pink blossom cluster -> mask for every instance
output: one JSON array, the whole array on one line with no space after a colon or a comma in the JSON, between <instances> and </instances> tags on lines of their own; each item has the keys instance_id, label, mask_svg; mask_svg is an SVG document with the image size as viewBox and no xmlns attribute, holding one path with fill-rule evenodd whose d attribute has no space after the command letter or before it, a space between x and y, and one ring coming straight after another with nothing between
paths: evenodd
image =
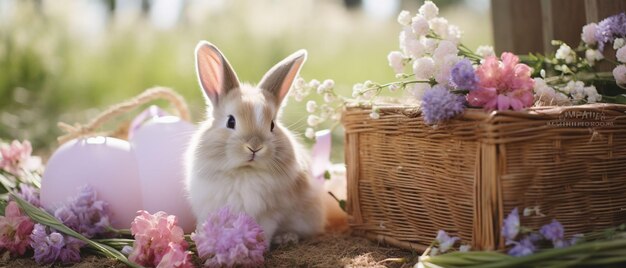
<instances>
[{"instance_id":1,"label":"pink blossom cluster","mask_svg":"<svg viewBox=\"0 0 626 268\"><path fill-rule=\"evenodd\" d=\"M531 77L532 70L529 66L519 63L519 58L512 53L504 52L501 57L502 61L498 60L495 56L489 56L485 58L482 64L477 67L476 71L476 75L478 79L478 84L476 89L470 91L467 97L468 103L473 106L483 107L488 110L509 110L507 109L520 110L529 107L533 104L534 100L533 89L534 85L534 81Z\"/></svg>"},{"instance_id":2,"label":"pink blossom cluster","mask_svg":"<svg viewBox=\"0 0 626 268\"><path fill-rule=\"evenodd\" d=\"M180 268L193 267L191 260L191 252L187 251L188 245L184 238L184 233L181 227L177 226L177 220L176 216L167 214L161 211L151 214L146 211L140 210L138 215L131 224L131 232L135 239L132 249L125 249L124 251L130 251L129 260L143 266L150 267L165 267Z\"/></svg>"},{"instance_id":3,"label":"pink blossom cluster","mask_svg":"<svg viewBox=\"0 0 626 268\"><path fill-rule=\"evenodd\" d=\"M34 228L34 224L29 217L23 214L15 201L10 201L5 209L5 215L0 217L0 249L6 249L13 255L23 255L29 247L30 241L30 236Z\"/></svg>"},{"instance_id":4,"label":"pink blossom cluster","mask_svg":"<svg viewBox=\"0 0 626 268\"><path fill-rule=\"evenodd\" d=\"M39 157L31 156L32 150L31 143L27 140L20 142L15 140L10 144L0 144L0 169L17 176L22 175L24 171L31 171L35 170L41 166L41 161Z\"/></svg>"}]
</instances>

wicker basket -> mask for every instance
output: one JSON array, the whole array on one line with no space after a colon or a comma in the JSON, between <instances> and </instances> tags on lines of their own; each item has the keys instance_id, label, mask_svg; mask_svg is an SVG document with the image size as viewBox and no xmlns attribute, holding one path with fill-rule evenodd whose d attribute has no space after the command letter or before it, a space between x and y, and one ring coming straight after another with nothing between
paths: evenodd
<instances>
[{"instance_id":1,"label":"wicker basket","mask_svg":"<svg viewBox=\"0 0 626 268\"><path fill-rule=\"evenodd\" d=\"M425 125L415 106L398 106L380 107L380 118L375 120L369 118L370 109L366 107L349 107L344 111L343 120L346 135L345 146L348 182L348 210L354 232L399 247L423 250L431 243L439 229L443 229L469 243L476 249L497 249L505 246L499 234L503 219L513 208L537 207L544 216L523 217L523 225L536 228L556 218L563 224L568 235L606 228L626 222L626 105L595 104L582 106L534 108L527 112L508 111L488 113L478 110L468 110L464 115L436 127Z\"/></svg>"}]
</instances>

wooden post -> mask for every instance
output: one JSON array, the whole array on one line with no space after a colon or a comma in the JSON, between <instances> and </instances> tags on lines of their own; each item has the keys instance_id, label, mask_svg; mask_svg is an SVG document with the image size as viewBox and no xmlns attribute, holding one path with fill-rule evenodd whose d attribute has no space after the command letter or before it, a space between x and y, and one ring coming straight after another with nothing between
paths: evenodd
<instances>
[{"instance_id":1,"label":"wooden post","mask_svg":"<svg viewBox=\"0 0 626 268\"><path fill-rule=\"evenodd\" d=\"M540 0L527 0L523 1L517 0L491 0L492 10L492 17L494 32L494 46L498 55L503 52L507 51L519 54L526 54L530 52L541 52L543 49L542 28L541 9Z\"/></svg>"},{"instance_id":2,"label":"wooden post","mask_svg":"<svg viewBox=\"0 0 626 268\"><path fill-rule=\"evenodd\" d=\"M524 1L516 0L492 0L492 19L494 30L494 44L497 52L509 51L518 54L525 54L531 52L535 52L547 54L557 50L551 44L551 40L562 40L574 48L579 44L582 28L586 23L597 22L609 16L617 14L626 10L626 0L528 0ZM614 58L614 52L610 51L604 54Z\"/></svg>"}]
</instances>

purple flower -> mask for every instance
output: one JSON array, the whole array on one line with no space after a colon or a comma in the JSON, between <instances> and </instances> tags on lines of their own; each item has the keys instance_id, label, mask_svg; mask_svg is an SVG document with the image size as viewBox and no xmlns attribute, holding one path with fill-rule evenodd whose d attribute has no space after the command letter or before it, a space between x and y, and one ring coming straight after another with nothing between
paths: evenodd
<instances>
[{"instance_id":1,"label":"purple flower","mask_svg":"<svg viewBox=\"0 0 626 268\"><path fill-rule=\"evenodd\" d=\"M78 195L65 205L58 208L54 211L54 216L67 226L89 238L106 233L109 225L109 220L110 216L107 203L97 199L95 191L89 186L83 186Z\"/></svg>"},{"instance_id":2,"label":"purple flower","mask_svg":"<svg viewBox=\"0 0 626 268\"><path fill-rule=\"evenodd\" d=\"M502 231L502 234L507 241L510 240L514 240L517 236L520 230L520 221L518 209L516 206L504 220Z\"/></svg>"},{"instance_id":3,"label":"purple flower","mask_svg":"<svg viewBox=\"0 0 626 268\"><path fill-rule=\"evenodd\" d=\"M551 240L555 248L561 248L566 247L570 245L570 243L564 239L564 229L561 223L554 219L553 218L552 222L541 227L540 232L543 237L549 240Z\"/></svg>"},{"instance_id":4,"label":"purple flower","mask_svg":"<svg viewBox=\"0 0 626 268\"><path fill-rule=\"evenodd\" d=\"M518 257L533 254L536 250L536 245L535 247L533 240L534 240L531 236L527 236L518 242L516 241L510 241L509 240L510 244L514 244L514 248L513 246L508 252L509 255Z\"/></svg>"},{"instance_id":5,"label":"purple flower","mask_svg":"<svg viewBox=\"0 0 626 268\"><path fill-rule=\"evenodd\" d=\"M233 213L226 207L214 213L211 213L206 220L195 233L192 233L191 238L195 241L199 257L205 261L204 265L209 267L256 266L262 265L264 261L263 255L266 249L266 245L262 228L255 222L253 218L243 213Z\"/></svg>"},{"instance_id":6,"label":"purple flower","mask_svg":"<svg viewBox=\"0 0 626 268\"><path fill-rule=\"evenodd\" d=\"M439 248L439 252L443 253L447 251L454 245L456 241L461 239L458 237L451 237L443 230L439 230L436 239L437 243L438 241Z\"/></svg>"},{"instance_id":7,"label":"purple flower","mask_svg":"<svg viewBox=\"0 0 626 268\"><path fill-rule=\"evenodd\" d=\"M465 110L464 97L450 92L444 87L440 85L437 85L426 91L422 99L421 109L423 113L424 121L428 124L434 124L451 118L461 113Z\"/></svg>"},{"instance_id":8,"label":"purple flower","mask_svg":"<svg viewBox=\"0 0 626 268\"><path fill-rule=\"evenodd\" d=\"M453 86L458 89L471 90L475 89L478 83L478 78L475 73L474 69L471 62L467 59L463 59L455 64L451 71L450 81Z\"/></svg>"},{"instance_id":9,"label":"purple flower","mask_svg":"<svg viewBox=\"0 0 626 268\"><path fill-rule=\"evenodd\" d=\"M617 38L626 36L626 13L622 12L622 13L606 18L598 23L596 30L595 36L598 42L598 47L600 51L603 51L605 44L612 42Z\"/></svg>"},{"instance_id":10,"label":"purple flower","mask_svg":"<svg viewBox=\"0 0 626 268\"><path fill-rule=\"evenodd\" d=\"M23 183L19 185L19 191L17 191L16 195L20 197L36 207L40 207L41 206L40 201L40 194L39 189L36 188L26 184Z\"/></svg>"},{"instance_id":11,"label":"purple flower","mask_svg":"<svg viewBox=\"0 0 626 268\"><path fill-rule=\"evenodd\" d=\"M80 248L85 245L82 241L69 236L65 236L55 231L51 231L46 225L36 224L31 235L31 241L30 243L34 250L34 257L37 263L42 264L52 264L58 260L65 264L74 263L80 261Z\"/></svg>"}]
</instances>

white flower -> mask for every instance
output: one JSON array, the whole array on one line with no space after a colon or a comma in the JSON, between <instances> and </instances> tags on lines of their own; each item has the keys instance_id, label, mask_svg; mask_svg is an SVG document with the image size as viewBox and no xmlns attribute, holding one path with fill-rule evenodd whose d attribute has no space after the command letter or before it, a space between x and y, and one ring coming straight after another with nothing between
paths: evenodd
<instances>
[{"instance_id":1,"label":"white flower","mask_svg":"<svg viewBox=\"0 0 626 268\"><path fill-rule=\"evenodd\" d=\"M309 100L306 105L306 109L308 113L312 113L316 111L317 107L317 103L314 101L313 100Z\"/></svg>"},{"instance_id":2,"label":"white flower","mask_svg":"<svg viewBox=\"0 0 626 268\"><path fill-rule=\"evenodd\" d=\"M454 55L455 57L458 53L458 49L456 45L452 42L447 40L442 40L444 41L440 41L437 47L434 51L433 53L433 57L435 61L442 61L445 57L449 55Z\"/></svg>"},{"instance_id":3,"label":"white flower","mask_svg":"<svg viewBox=\"0 0 626 268\"><path fill-rule=\"evenodd\" d=\"M626 47L620 47L616 52L616 57L619 62L626 63Z\"/></svg>"},{"instance_id":4,"label":"white flower","mask_svg":"<svg viewBox=\"0 0 626 268\"><path fill-rule=\"evenodd\" d=\"M600 60L604 58L603 54L598 50L591 49L587 49L585 52L585 56L589 64L592 66L596 63L595 62Z\"/></svg>"},{"instance_id":5,"label":"white flower","mask_svg":"<svg viewBox=\"0 0 626 268\"><path fill-rule=\"evenodd\" d=\"M315 133L314 129L309 127L310 128L307 128L305 132L305 136L310 139L316 138L315 137Z\"/></svg>"},{"instance_id":6,"label":"white flower","mask_svg":"<svg viewBox=\"0 0 626 268\"><path fill-rule=\"evenodd\" d=\"M534 89L537 105L556 105L560 106L567 105L572 105L568 97L562 93L558 92L553 88L548 85L543 79L539 78L535 78Z\"/></svg>"},{"instance_id":7,"label":"white flower","mask_svg":"<svg viewBox=\"0 0 626 268\"><path fill-rule=\"evenodd\" d=\"M314 127L320 123L321 123L321 118L315 115L309 115L307 119L307 124L312 127Z\"/></svg>"},{"instance_id":8,"label":"white flower","mask_svg":"<svg viewBox=\"0 0 626 268\"><path fill-rule=\"evenodd\" d=\"M625 42L624 38L617 38L614 40L613 47L616 51L617 50L625 45L626 42Z\"/></svg>"},{"instance_id":9,"label":"white flower","mask_svg":"<svg viewBox=\"0 0 626 268\"><path fill-rule=\"evenodd\" d=\"M375 120L380 118L380 114L378 112L374 111L373 111L369 114L370 118L375 119Z\"/></svg>"},{"instance_id":10,"label":"white flower","mask_svg":"<svg viewBox=\"0 0 626 268\"><path fill-rule=\"evenodd\" d=\"M448 22L445 18L439 17L435 18L434 18L429 21L430 27L433 31L434 33L443 38L446 38L448 34Z\"/></svg>"},{"instance_id":11,"label":"white flower","mask_svg":"<svg viewBox=\"0 0 626 268\"><path fill-rule=\"evenodd\" d=\"M555 55L555 58L564 60L565 62L569 64L574 62L576 58L575 52L566 44L561 44Z\"/></svg>"},{"instance_id":12,"label":"white flower","mask_svg":"<svg viewBox=\"0 0 626 268\"><path fill-rule=\"evenodd\" d=\"M449 82L451 71L454 66L460 59L456 54L449 54L444 57L443 62L438 62L437 70L435 74L435 80L440 84L445 85L449 84Z\"/></svg>"},{"instance_id":13,"label":"white flower","mask_svg":"<svg viewBox=\"0 0 626 268\"><path fill-rule=\"evenodd\" d=\"M447 37L446 35L445 39L454 43L457 44L460 40L462 33L460 29L460 28L455 25L450 25L448 28Z\"/></svg>"},{"instance_id":14,"label":"white flower","mask_svg":"<svg viewBox=\"0 0 626 268\"><path fill-rule=\"evenodd\" d=\"M306 83L304 79L300 77L298 77L295 82L294 85L294 89L303 89L306 85Z\"/></svg>"},{"instance_id":15,"label":"white flower","mask_svg":"<svg viewBox=\"0 0 626 268\"><path fill-rule=\"evenodd\" d=\"M459 249L460 252L469 252L471 248L471 246L469 245L461 245Z\"/></svg>"},{"instance_id":16,"label":"white flower","mask_svg":"<svg viewBox=\"0 0 626 268\"><path fill-rule=\"evenodd\" d=\"M410 90L410 92L416 99L421 100L424 94L427 90L431 89L431 85L427 83L416 83Z\"/></svg>"},{"instance_id":17,"label":"white flower","mask_svg":"<svg viewBox=\"0 0 626 268\"><path fill-rule=\"evenodd\" d=\"M612 72L617 84L620 85L626 85L626 65L618 65L618 66L614 68Z\"/></svg>"},{"instance_id":18,"label":"white flower","mask_svg":"<svg viewBox=\"0 0 626 268\"><path fill-rule=\"evenodd\" d=\"M477 54L483 58L485 58L489 56L495 56L494 48L492 46L482 45L476 49L476 54Z\"/></svg>"},{"instance_id":19,"label":"white flower","mask_svg":"<svg viewBox=\"0 0 626 268\"><path fill-rule=\"evenodd\" d=\"M408 40L406 44L406 49L409 54L413 59L418 58L424 55L425 53L425 49L423 44L419 41L415 39Z\"/></svg>"},{"instance_id":20,"label":"white flower","mask_svg":"<svg viewBox=\"0 0 626 268\"><path fill-rule=\"evenodd\" d=\"M588 87L585 87L584 90L584 94L586 95L587 99L587 103L595 103L601 100L602 97L603 96L598 93L596 88L594 88L596 87L592 85Z\"/></svg>"},{"instance_id":21,"label":"white flower","mask_svg":"<svg viewBox=\"0 0 626 268\"><path fill-rule=\"evenodd\" d=\"M597 25L596 23L592 23L585 25L582 29L581 38L583 42L589 45L592 45L597 43L596 37L595 36Z\"/></svg>"},{"instance_id":22,"label":"white flower","mask_svg":"<svg viewBox=\"0 0 626 268\"><path fill-rule=\"evenodd\" d=\"M583 82L581 81L569 81L566 86L562 88L562 92L563 91L569 94L572 98L574 102L579 102L584 99L586 95L585 92L584 88L585 86Z\"/></svg>"},{"instance_id":23,"label":"white flower","mask_svg":"<svg viewBox=\"0 0 626 268\"><path fill-rule=\"evenodd\" d=\"M544 78L546 77L546 73L545 69L541 69L540 71L540 75L543 79Z\"/></svg>"},{"instance_id":24,"label":"white flower","mask_svg":"<svg viewBox=\"0 0 626 268\"><path fill-rule=\"evenodd\" d=\"M424 16L427 20L434 18L438 15L439 10L437 6L431 1L425 1L423 5L420 7L418 11L420 15Z\"/></svg>"},{"instance_id":25,"label":"white flower","mask_svg":"<svg viewBox=\"0 0 626 268\"><path fill-rule=\"evenodd\" d=\"M370 80L368 80L364 82L363 85L364 88L367 89L372 88L370 87L374 86L374 83Z\"/></svg>"},{"instance_id":26,"label":"white flower","mask_svg":"<svg viewBox=\"0 0 626 268\"><path fill-rule=\"evenodd\" d=\"M355 98L362 94L363 88L363 84L359 83L358 83L354 85L352 89L352 97Z\"/></svg>"},{"instance_id":27,"label":"white flower","mask_svg":"<svg viewBox=\"0 0 626 268\"><path fill-rule=\"evenodd\" d=\"M334 81L335 80L327 79L322 83L327 89L329 89L333 88L335 84Z\"/></svg>"},{"instance_id":28,"label":"white flower","mask_svg":"<svg viewBox=\"0 0 626 268\"><path fill-rule=\"evenodd\" d=\"M368 89L364 91L362 95L364 99L368 100L373 98L374 97L376 92L374 91L376 90Z\"/></svg>"},{"instance_id":29,"label":"white flower","mask_svg":"<svg viewBox=\"0 0 626 268\"><path fill-rule=\"evenodd\" d=\"M424 45L425 53L433 53L436 48L438 44L438 42L434 39L423 37L420 40L420 42Z\"/></svg>"},{"instance_id":30,"label":"white flower","mask_svg":"<svg viewBox=\"0 0 626 268\"><path fill-rule=\"evenodd\" d=\"M308 85L311 88L315 88L317 89L319 87L320 83L318 80L314 79L310 81Z\"/></svg>"},{"instance_id":31,"label":"white flower","mask_svg":"<svg viewBox=\"0 0 626 268\"><path fill-rule=\"evenodd\" d=\"M303 100L304 96L297 91L294 97L294 98L297 102L301 102Z\"/></svg>"},{"instance_id":32,"label":"white flower","mask_svg":"<svg viewBox=\"0 0 626 268\"><path fill-rule=\"evenodd\" d=\"M412 29L411 27L404 27L402 31L400 32L399 37L399 46L400 48L404 53L406 56L408 53L407 48L407 44L412 40L413 40L417 39L415 35L413 34Z\"/></svg>"},{"instance_id":33,"label":"white flower","mask_svg":"<svg viewBox=\"0 0 626 268\"><path fill-rule=\"evenodd\" d=\"M416 14L416 16L412 18L411 29L412 27L413 33L417 36L422 36L428 34L429 30L430 30L428 22L428 20L423 16L419 14Z\"/></svg>"},{"instance_id":34,"label":"white flower","mask_svg":"<svg viewBox=\"0 0 626 268\"><path fill-rule=\"evenodd\" d=\"M435 69L435 63L432 57L423 57L415 60L413 64L413 71L417 79L429 79L434 75Z\"/></svg>"},{"instance_id":35,"label":"white flower","mask_svg":"<svg viewBox=\"0 0 626 268\"><path fill-rule=\"evenodd\" d=\"M324 102L329 103L334 101L335 99L336 98L332 95L334 94L326 93L324 95Z\"/></svg>"},{"instance_id":36,"label":"white flower","mask_svg":"<svg viewBox=\"0 0 626 268\"><path fill-rule=\"evenodd\" d=\"M398 16L396 21L402 25L409 25L411 22L411 16L409 11L403 10L402 10Z\"/></svg>"},{"instance_id":37,"label":"white flower","mask_svg":"<svg viewBox=\"0 0 626 268\"><path fill-rule=\"evenodd\" d=\"M393 69L395 73L402 73L404 69L404 56L401 52L397 51L393 51L388 54L387 58L389 63L389 66Z\"/></svg>"},{"instance_id":38,"label":"white flower","mask_svg":"<svg viewBox=\"0 0 626 268\"><path fill-rule=\"evenodd\" d=\"M316 92L319 94L323 94L328 89L325 84L321 84L317 87Z\"/></svg>"}]
</instances>

